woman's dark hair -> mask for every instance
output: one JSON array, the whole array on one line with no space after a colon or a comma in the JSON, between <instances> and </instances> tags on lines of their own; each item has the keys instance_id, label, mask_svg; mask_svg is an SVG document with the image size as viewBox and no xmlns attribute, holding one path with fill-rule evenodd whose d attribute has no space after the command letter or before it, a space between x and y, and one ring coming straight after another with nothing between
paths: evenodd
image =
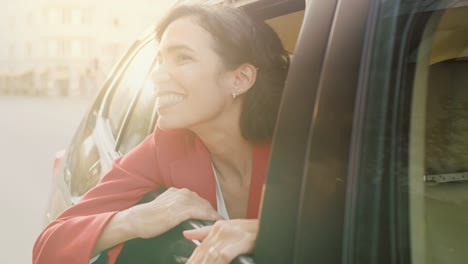
<instances>
[{"instance_id":1,"label":"woman's dark hair","mask_svg":"<svg viewBox=\"0 0 468 264\"><path fill-rule=\"evenodd\" d=\"M258 68L256 81L252 88L242 95L243 102L240 121L240 127L243 135L250 143L257 143L271 140L275 126L281 97L289 65L289 56L275 31L262 20L255 20L239 9L220 5L198 4L182 4L174 7L160 22L157 27L157 39L160 40L167 27L175 20L185 17L193 17L195 22L209 32L215 40L215 51L221 58L226 68L232 70L245 63L250 63Z\"/></svg>"}]
</instances>

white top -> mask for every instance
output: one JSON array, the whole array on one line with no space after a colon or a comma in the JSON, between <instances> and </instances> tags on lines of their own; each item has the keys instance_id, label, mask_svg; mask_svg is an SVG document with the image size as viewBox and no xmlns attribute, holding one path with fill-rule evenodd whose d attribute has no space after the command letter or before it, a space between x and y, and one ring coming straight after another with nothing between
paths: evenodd
<instances>
[{"instance_id":1,"label":"white top","mask_svg":"<svg viewBox=\"0 0 468 264\"><path fill-rule=\"evenodd\" d=\"M101 254L99 254L95 256L90 260L89 264L90 263L91 264L98 260L98 258L99 258Z\"/></svg>"},{"instance_id":2,"label":"white top","mask_svg":"<svg viewBox=\"0 0 468 264\"><path fill-rule=\"evenodd\" d=\"M216 184L216 192L217 206L217 210L220 215L226 220L229 220L229 216L226 207L225 202L223 197L216 170L214 167L213 163L212 166L215 178Z\"/></svg>"}]
</instances>

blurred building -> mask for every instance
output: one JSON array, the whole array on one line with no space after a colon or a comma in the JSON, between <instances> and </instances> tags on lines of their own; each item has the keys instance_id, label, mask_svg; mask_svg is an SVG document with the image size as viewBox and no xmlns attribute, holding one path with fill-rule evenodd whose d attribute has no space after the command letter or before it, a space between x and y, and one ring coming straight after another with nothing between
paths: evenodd
<instances>
[{"instance_id":1,"label":"blurred building","mask_svg":"<svg viewBox=\"0 0 468 264\"><path fill-rule=\"evenodd\" d=\"M0 93L4 93L44 95L87 95L95 93L104 80L106 75L136 36L157 21L173 1L165 0L151 0L116 1L106 0L96 1L86 0L17 0L2 3L0 11Z\"/></svg>"}]
</instances>

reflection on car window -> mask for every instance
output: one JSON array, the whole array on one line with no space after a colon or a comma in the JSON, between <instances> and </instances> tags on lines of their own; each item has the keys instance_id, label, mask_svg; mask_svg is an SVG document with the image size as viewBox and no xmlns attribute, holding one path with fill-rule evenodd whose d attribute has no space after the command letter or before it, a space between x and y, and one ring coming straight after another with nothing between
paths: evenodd
<instances>
[{"instance_id":1,"label":"reflection on car window","mask_svg":"<svg viewBox=\"0 0 468 264\"><path fill-rule=\"evenodd\" d=\"M363 128L358 201L369 206L358 213L357 235L357 241L374 245L367 255L356 255L356 260L378 262L379 255L371 252L381 246L394 254L394 262L400 263L402 256L408 256L412 263L467 263L468 230L466 224L468 219L468 130L468 3L464 1L407 1L400 5L399 1L381 1L380 12L385 15L378 19L376 28L367 87L365 119Z\"/></svg>"},{"instance_id":2,"label":"reflection on car window","mask_svg":"<svg viewBox=\"0 0 468 264\"><path fill-rule=\"evenodd\" d=\"M110 127L115 137L117 137L121 126L128 111L132 100L134 97L142 87L146 77L154 60L156 53L156 41L152 40L139 51L125 71L119 82L112 92L110 103L108 107L106 115L107 115Z\"/></svg>"},{"instance_id":3,"label":"reflection on car window","mask_svg":"<svg viewBox=\"0 0 468 264\"><path fill-rule=\"evenodd\" d=\"M91 123L93 122L84 122L80 127L69 149L69 153L63 173L64 180L69 186L70 194L72 197L80 197L92 187L98 183L102 172L101 169L101 162L97 144L92 135L94 127Z\"/></svg>"},{"instance_id":4,"label":"reflection on car window","mask_svg":"<svg viewBox=\"0 0 468 264\"><path fill-rule=\"evenodd\" d=\"M120 154L125 154L137 145L149 134L153 131L154 125L154 121L156 117L155 102L155 87L152 79L148 78L145 83L141 92L139 95L133 110L130 115L128 122L125 127L120 145L118 150Z\"/></svg>"},{"instance_id":5,"label":"reflection on car window","mask_svg":"<svg viewBox=\"0 0 468 264\"><path fill-rule=\"evenodd\" d=\"M413 112L423 112L424 120L412 120L414 124L425 128L419 135L415 133L410 136L424 139L423 144L424 148L421 153L424 158L421 163L424 170L425 180L422 188L424 196L421 205L420 215L412 214L420 223L424 223L425 245L418 245L425 250L425 263L465 263L468 256L466 249L468 242L468 230L466 226L468 214L468 83L468 7L449 8L433 15L429 20L428 24L433 26L426 29L424 38L431 43L430 50L419 50L417 72L414 84L423 87L419 90L426 98L419 109L413 109ZM419 198L411 193L410 200ZM417 223L413 223L412 228L416 228ZM424 78L427 82L418 82ZM419 96L416 90L413 96Z\"/></svg>"}]
</instances>

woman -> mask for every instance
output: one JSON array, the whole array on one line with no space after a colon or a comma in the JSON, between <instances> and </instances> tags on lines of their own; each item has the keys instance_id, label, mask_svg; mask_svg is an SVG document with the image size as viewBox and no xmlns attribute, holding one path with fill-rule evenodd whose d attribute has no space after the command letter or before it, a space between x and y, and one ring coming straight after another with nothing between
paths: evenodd
<instances>
[{"instance_id":1,"label":"woman","mask_svg":"<svg viewBox=\"0 0 468 264\"><path fill-rule=\"evenodd\" d=\"M261 193L266 173L272 135L289 62L288 56L275 32L262 21L255 21L239 10L227 7L207 5L181 5L171 10L158 26L158 65L155 73L158 121L156 130L136 148L123 157L116 160L112 168L103 178L99 184L85 195L80 202L64 212L41 233L34 246L33 263L88 263L92 257L109 248L108 263L114 263L125 241L135 238L148 238L158 236L187 219L218 220L214 226L184 232L185 238L202 240L201 244L193 253L188 263L228 263L237 256L252 251L258 228L258 217ZM169 188L150 203L135 205L145 194L162 186Z\"/></svg>"}]
</instances>

